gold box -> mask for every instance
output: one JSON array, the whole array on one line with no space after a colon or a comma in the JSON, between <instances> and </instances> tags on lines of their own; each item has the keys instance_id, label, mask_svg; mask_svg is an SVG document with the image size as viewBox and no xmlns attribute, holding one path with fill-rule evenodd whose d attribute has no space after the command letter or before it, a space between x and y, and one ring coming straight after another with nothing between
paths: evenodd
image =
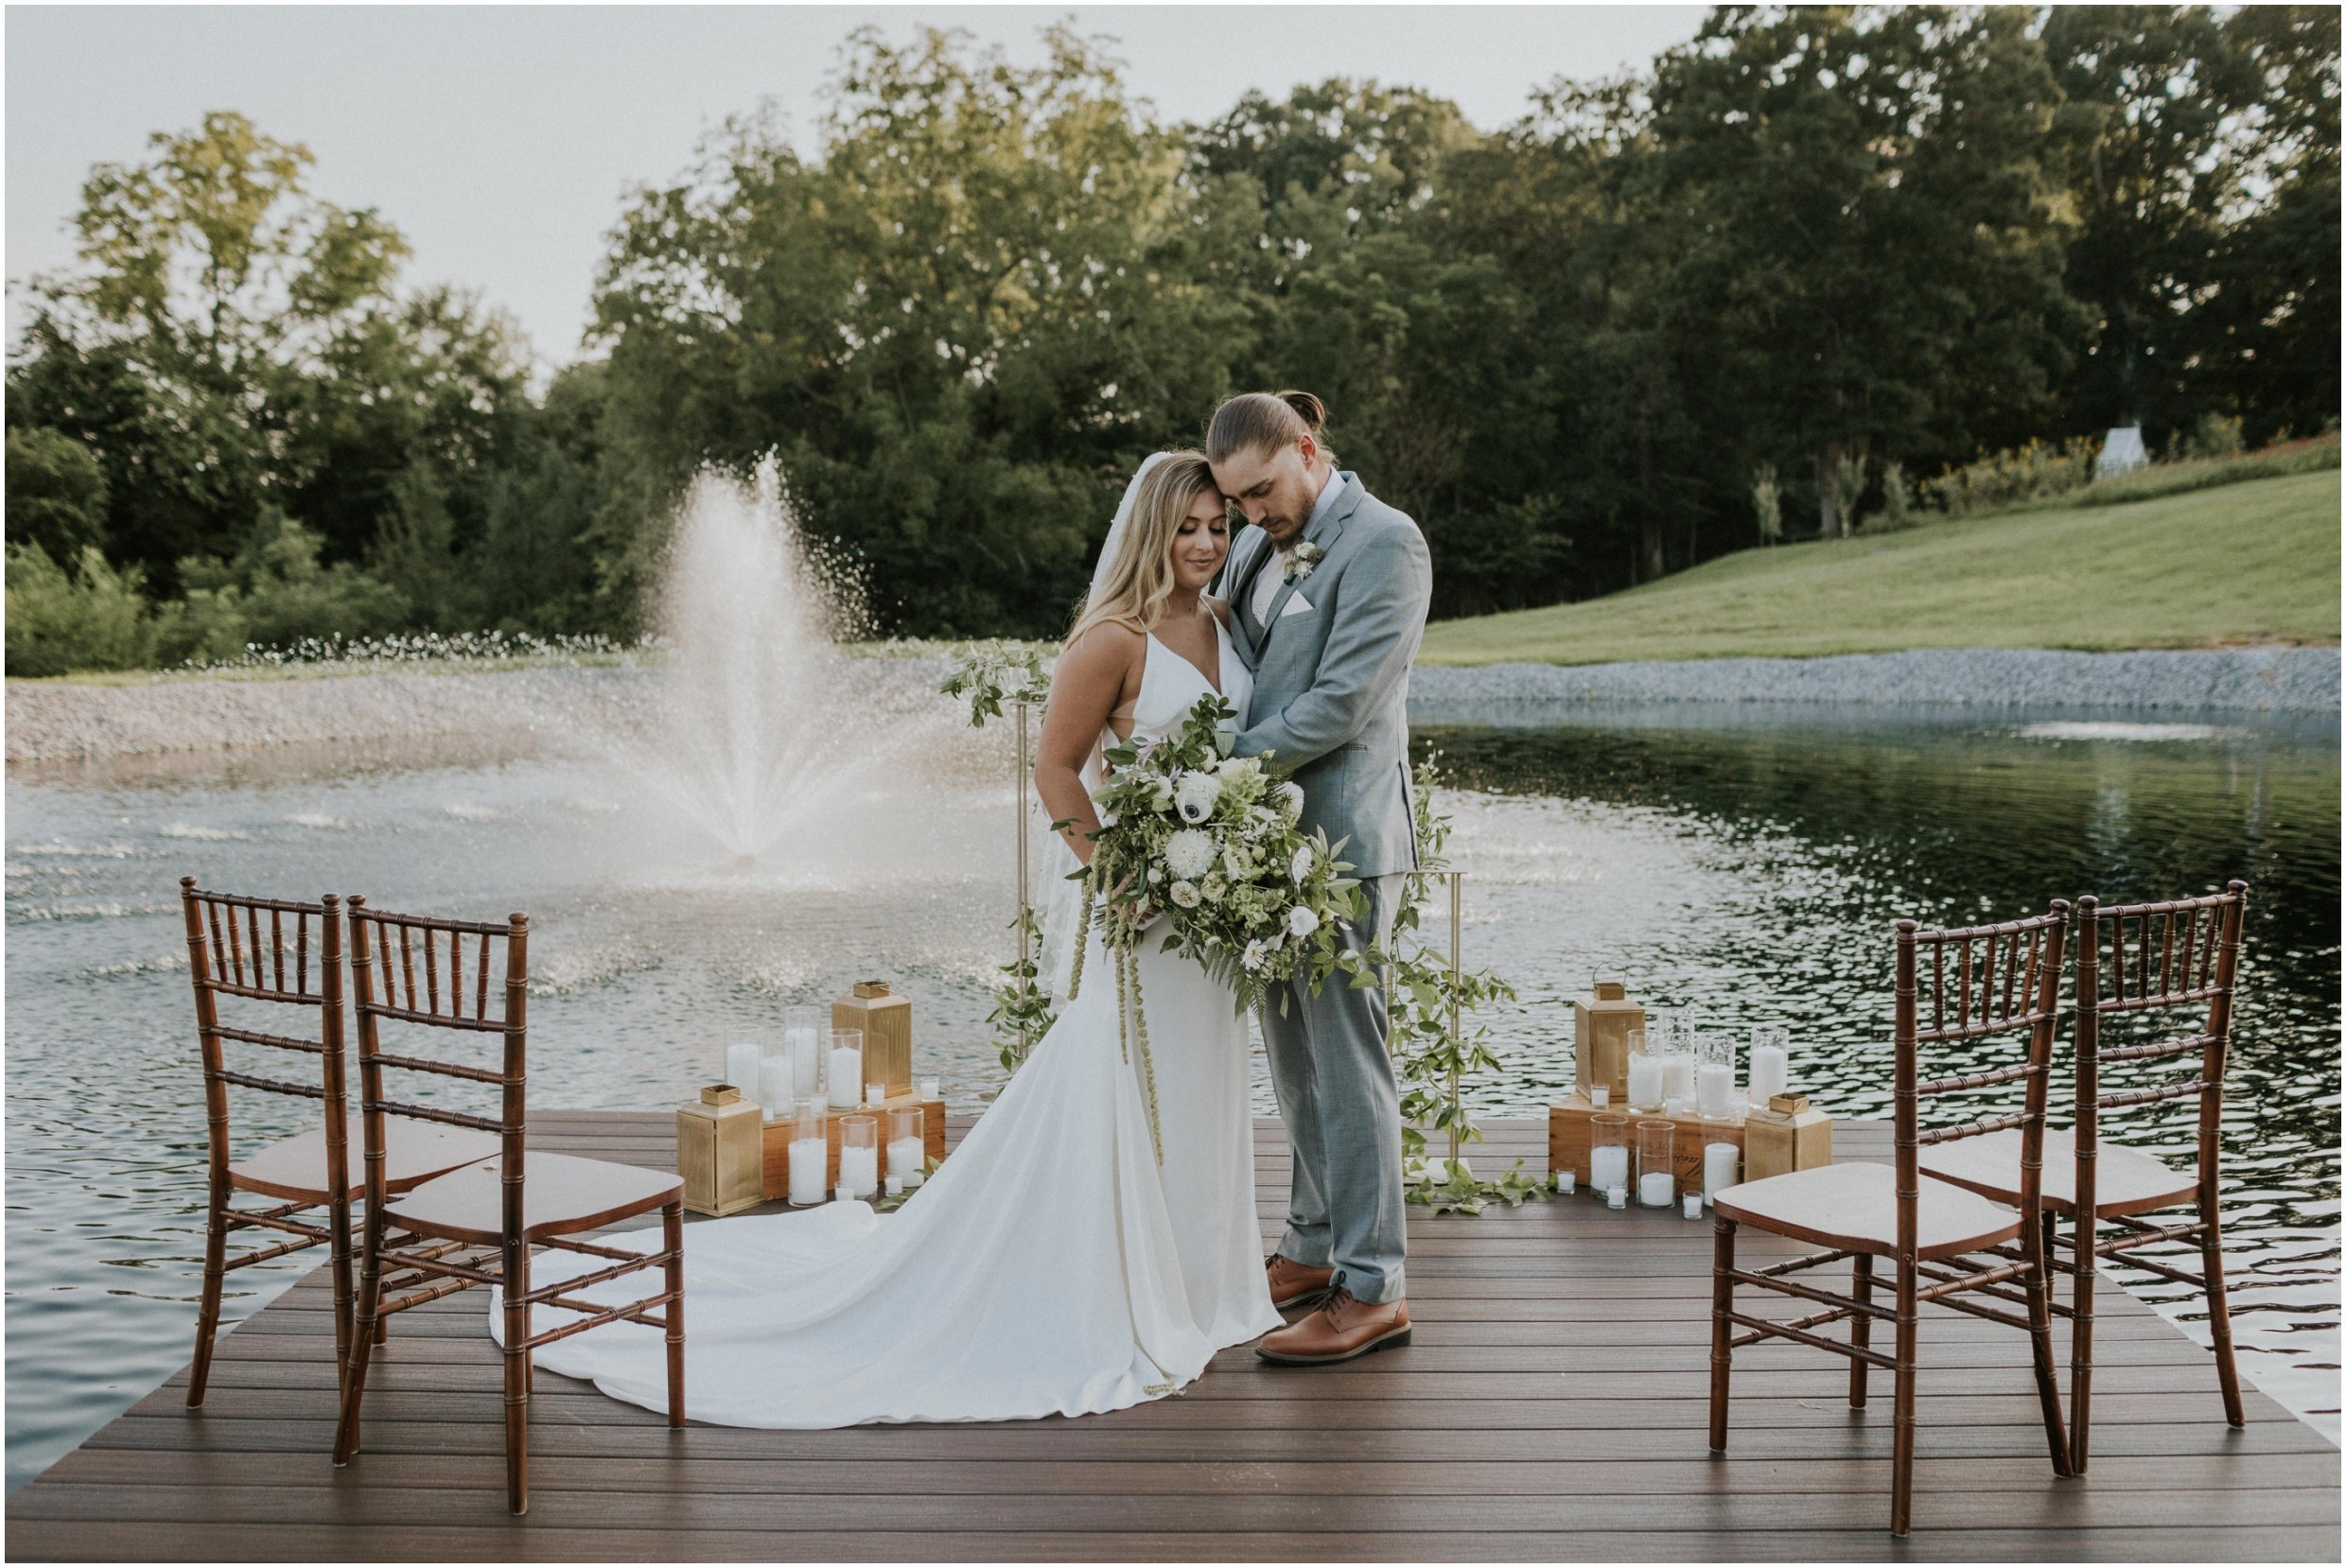
<instances>
[{"instance_id":1,"label":"gold box","mask_svg":"<svg viewBox=\"0 0 2346 1568\"><path fill-rule=\"evenodd\" d=\"M1832 1164L1832 1118L1811 1106L1805 1094L1782 1093L1772 1096L1767 1106L1750 1110L1745 1124L1744 1180L1748 1181Z\"/></svg>"},{"instance_id":2,"label":"gold box","mask_svg":"<svg viewBox=\"0 0 2346 1568\"><path fill-rule=\"evenodd\" d=\"M883 1083L890 1099L911 1094L913 1089L912 1065L912 1010L909 999L892 995L888 984L878 979L855 982L851 996L833 1003L832 1028L862 1030L865 1083Z\"/></svg>"},{"instance_id":3,"label":"gold box","mask_svg":"<svg viewBox=\"0 0 2346 1568\"><path fill-rule=\"evenodd\" d=\"M1602 1113L1597 1112L1584 1094L1576 1093L1550 1108L1549 1122L1549 1171L1571 1171L1584 1187L1592 1180L1588 1160L1594 1133L1589 1121L1596 1114L1619 1115L1627 1118L1627 1144L1634 1161L1637 1148L1636 1124L1642 1121L1671 1121L1673 1124L1672 1163L1681 1192L1702 1190L1704 1145L1710 1141L1731 1142L1741 1149L1746 1146L1743 1126L1706 1120L1698 1116L1671 1117L1629 1112L1617 1103Z\"/></svg>"},{"instance_id":4,"label":"gold box","mask_svg":"<svg viewBox=\"0 0 2346 1568\"><path fill-rule=\"evenodd\" d=\"M742 1098L739 1089L729 1084L704 1087L698 1102L678 1108L676 1133L677 1169L685 1183L684 1207L698 1213L721 1217L754 1208L765 1200L761 1107Z\"/></svg>"},{"instance_id":5,"label":"gold box","mask_svg":"<svg viewBox=\"0 0 2346 1568\"><path fill-rule=\"evenodd\" d=\"M924 1154L931 1163L945 1159L945 1103L941 1100L922 1101L900 1096L882 1106L828 1110L825 1117L827 1158L823 1191L827 1195L836 1188L841 1134L838 1123L847 1116L867 1115L878 1121L877 1141L884 1154L888 1141L887 1111L916 1107L922 1109ZM787 1119L764 1124L762 1177L764 1195L771 1200L786 1199L790 1190L788 1159L794 1123Z\"/></svg>"},{"instance_id":6,"label":"gold box","mask_svg":"<svg viewBox=\"0 0 2346 1568\"><path fill-rule=\"evenodd\" d=\"M1616 1108L1625 1105L1627 1096L1628 1035L1646 1029L1643 1005L1627 1000L1623 984L1600 981L1590 994L1579 998L1575 1010L1576 1090L1584 1097L1594 1084L1609 1085Z\"/></svg>"}]
</instances>

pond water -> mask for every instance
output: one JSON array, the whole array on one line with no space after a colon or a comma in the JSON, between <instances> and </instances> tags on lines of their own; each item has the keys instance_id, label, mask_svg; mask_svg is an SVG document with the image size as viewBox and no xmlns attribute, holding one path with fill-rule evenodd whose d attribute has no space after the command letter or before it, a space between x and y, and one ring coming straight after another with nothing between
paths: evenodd
<instances>
[{"instance_id":1,"label":"pond water","mask_svg":"<svg viewBox=\"0 0 2346 1568\"><path fill-rule=\"evenodd\" d=\"M558 1107L667 1108L717 1072L723 1037L877 973L915 999L921 1062L958 1109L979 1106L1001 1081L984 1023L989 979L1009 945L1011 786L1004 734L955 732L948 721L749 859L639 809L604 759L561 739L261 751L145 763L11 768L7 819L9 1485L17 1486L186 1361L200 1276L204 1126L175 880L287 897L361 891L378 907L490 918L532 915L532 1103ZM2114 899L2195 895L2237 875L2253 883L2225 1129L2228 1247L2245 1367L2268 1389L2336 1434L2338 1328L2339 761L2337 726L2215 717L2136 726L2092 714L1516 706L1421 711L1418 741L1445 769L1466 884L1464 956L1514 981L1521 998L1485 1017L1506 1066L1466 1092L1488 1114L1535 1114L1570 1083L1567 1000L1602 973L1650 1003L1689 1004L1719 1027L1781 1022L1795 1033L1795 1082L1841 1115L1887 1115L1889 922L1901 914L1946 924L2015 916L2088 890ZM2127 1139L2178 1157L2190 1147L2192 1111L2175 1105L2133 1114ZM231 1318L250 1313L299 1271L289 1264L232 1275ZM302 1109L240 1106L239 1133L256 1141L294 1130Z\"/></svg>"}]
</instances>

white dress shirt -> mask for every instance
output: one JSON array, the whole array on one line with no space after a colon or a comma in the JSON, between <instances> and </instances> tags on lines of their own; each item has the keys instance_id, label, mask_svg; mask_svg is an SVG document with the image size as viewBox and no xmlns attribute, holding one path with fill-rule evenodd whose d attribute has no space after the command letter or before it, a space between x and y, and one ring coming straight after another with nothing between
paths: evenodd
<instances>
[{"instance_id":1,"label":"white dress shirt","mask_svg":"<svg viewBox=\"0 0 2346 1568\"><path fill-rule=\"evenodd\" d=\"M1277 559L1267 562L1255 577L1251 608L1255 619L1266 626L1269 624L1270 606L1284 584L1285 561L1290 549L1284 548L1277 550ZM1344 483L1341 474L1330 467L1304 528L1297 536L1298 543L1329 510L1340 494Z\"/></svg>"}]
</instances>

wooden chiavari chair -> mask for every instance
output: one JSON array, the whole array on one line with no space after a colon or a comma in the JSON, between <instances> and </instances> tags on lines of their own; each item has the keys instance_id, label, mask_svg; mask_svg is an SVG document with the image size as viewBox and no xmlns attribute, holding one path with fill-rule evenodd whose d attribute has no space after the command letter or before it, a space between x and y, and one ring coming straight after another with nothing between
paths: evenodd
<instances>
[{"instance_id":1,"label":"wooden chiavari chair","mask_svg":"<svg viewBox=\"0 0 2346 1568\"><path fill-rule=\"evenodd\" d=\"M2224 1281L2218 1201L2222 1090L2230 1043L2232 995L2249 884L2235 879L2223 893L2184 900L2103 907L2092 895L2079 898L2076 954L2075 1116L2074 1132L2047 1132L2041 1192L2050 1238L2064 1215L2072 1225L2068 1260L2056 1262L2074 1281L2071 1306L2054 1302L2055 1313L2072 1319L2069 1429L2072 1470L2083 1474L2088 1464L2096 1263L2105 1257L2199 1290L2207 1302L2225 1419L2233 1428L2245 1425ZM2182 1173L2138 1150L2100 1141L2102 1112L2187 1098L2198 1100L2195 1169ZM1929 1151L1925 1172L2004 1202L2022 1202L2017 1146L1984 1139L1976 1146ZM2102 1044L2102 1024L2112 1017L2185 1008L2199 1016L2200 1027L2188 1034L2115 1046ZM2197 1071L2184 1078L2106 1092L2100 1086L2103 1064L2155 1061L2196 1054ZM2131 1255L2142 1246L2177 1242L2197 1244L2202 1271L2196 1275L2157 1259ZM2195 1211L2187 1223L2162 1226L2142 1216L2188 1205Z\"/></svg>"},{"instance_id":2,"label":"wooden chiavari chair","mask_svg":"<svg viewBox=\"0 0 2346 1568\"><path fill-rule=\"evenodd\" d=\"M348 1169L341 908L334 895L311 904L201 891L191 876L180 881L204 1076L209 1171L204 1274L186 1404L195 1409L204 1401L227 1272L324 1245L330 1248L338 1373L347 1359L354 1317L350 1205L359 1193ZM240 1160L231 1159L229 1089L233 1088L323 1101L322 1125L270 1144ZM496 1151L492 1141L421 1129L391 1150L387 1187L395 1192ZM221 1021L221 1000L317 1011L316 1028L300 1035L281 1034ZM225 1048L234 1043L317 1057L315 1083L231 1069ZM228 1256L227 1235L250 1228L289 1235L290 1240ZM237 1193L276 1200L257 1211L232 1206Z\"/></svg>"},{"instance_id":3,"label":"wooden chiavari chair","mask_svg":"<svg viewBox=\"0 0 2346 1568\"><path fill-rule=\"evenodd\" d=\"M1709 1446L1725 1450L1731 1350L1765 1338L1784 1338L1850 1359L1850 1407L1865 1406L1868 1368L1888 1368L1895 1380L1891 1529L1899 1537L1909 1533L1915 1449L1917 1314L1930 1301L2027 1333L2049 1452L2056 1473L2069 1474L2069 1459L2051 1351L2049 1272L2038 1194L2051 1047L2057 1009L2069 905L2057 899L2047 915L2002 924L1926 932L1909 919L1896 924L1894 1166L1846 1162L1725 1188L1716 1195ZM2019 1133L2023 1204L2017 1211L1921 1174L1921 1149L2009 1131ZM2021 1033L2027 1037L2022 1061L1927 1081L1920 1079L1922 1048ZM2024 1086L2022 1110L1945 1127L1920 1127L1919 1101L2018 1082ZM1743 1225L1830 1249L1768 1267L1743 1270L1735 1262L1737 1229ZM1733 1291L1739 1282L1817 1304L1825 1310L1785 1323L1736 1311ZM1850 1295L1795 1281L1791 1276L1847 1259L1852 1265ZM1891 1261L1895 1311L1874 1299L1876 1258ZM2018 1283L2024 1317L1968 1297L2008 1293ZM1928 952L1929 1026L1921 1026L1917 1006L1918 966ZM1895 1353L1884 1357L1869 1341L1874 1322L1893 1327ZM1850 1324L1846 1343L1815 1332L1841 1320ZM1993 1250L2017 1241L2007 1257Z\"/></svg>"},{"instance_id":4,"label":"wooden chiavari chair","mask_svg":"<svg viewBox=\"0 0 2346 1568\"><path fill-rule=\"evenodd\" d=\"M382 914L353 896L346 904L359 1049L368 1202L358 1298L356 1343L345 1374L334 1461L344 1466L357 1455L372 1331L391 1315L481 1284L501 1288L508 1504L515 1514L527 1512L527 1449L531 1353L537 1346L622 1319L662 1329L666 1334L670 1426L683 1425L682 1181L669 1173L527 1149L526 1059L527 916L516 913L502 925ZM494 1135L496 1155L394 1197L381 1182L388 1127L395 1117ZM385 1023L498 1037L502 1054L496 1067L388 1052L380 1037ZM392 1098L384 1086L392 1071L497 1088L499 1110L494 1118ZM582 1233L657 1211L663 1220L662 1247L648 1253L585 1240ZM663 1289L624 1305L609 1306L573 1297L574 1291L653 1267L664 1270ZM584 1255L604 1264L546 1288L531 1289L530 1257L540 1246ZM578 1315L534 1334L531 1309L542 1304ZM492 968L498 970L497 1005L492 1006Z\"/></svg>"}]
</instances>

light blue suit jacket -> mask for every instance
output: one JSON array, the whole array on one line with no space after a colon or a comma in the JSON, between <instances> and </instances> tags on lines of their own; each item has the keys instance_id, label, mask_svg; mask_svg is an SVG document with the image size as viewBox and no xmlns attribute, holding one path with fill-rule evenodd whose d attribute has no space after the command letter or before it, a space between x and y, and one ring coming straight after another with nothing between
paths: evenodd
<instances>
[{"instance_id":1,"label":"light blue suit jacket","mask_svg":"<svg viewBox=\"0 0 2346 1568\"><path fill-rule=\"evenodd\" d=\"M1417 866L1407 712L1409 675L1428 616L1431 563L1424 535L1409 516L1369 495L1354 472L1342 473L1344 491L1309 525L1304 537L1326 551L1307 576L1284 583L1263 621L1252 610L1255 574L1282 569L1268 537L1250 524L1234 542L1222 577L1237 650L1253 675L1252 696L1234 748L1242 757L1270 753L1306 793L1301 827L1348 841L1341 855L1363 879L1407 871Z\"/></svg>"}]
</instances>

